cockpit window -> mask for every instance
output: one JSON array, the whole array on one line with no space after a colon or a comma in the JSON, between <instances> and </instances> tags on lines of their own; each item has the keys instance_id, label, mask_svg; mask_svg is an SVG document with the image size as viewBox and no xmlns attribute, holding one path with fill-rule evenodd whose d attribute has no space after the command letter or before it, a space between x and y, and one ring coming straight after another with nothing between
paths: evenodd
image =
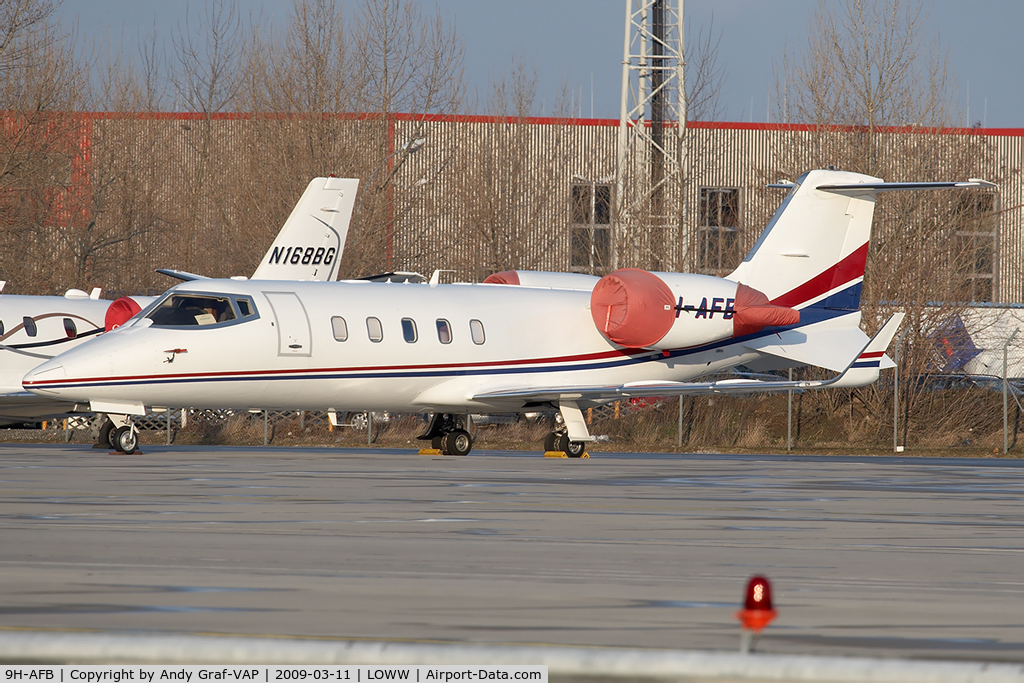
<instances>
[{"instance_id":1,"label":"cockpit window","mask_svg":"<svg viewBox=\"0 0 1024 683\"><path fill-rule=\"evenodd\" d=\"M148 314L154 325L169 326L207 326L236 320L236 314L230 298L199 294L177 293L169 296ZM252 316L251 302L249 310Z\"/></svg>"},{"instance_id":2,"label":"cockpit window","mask_svg":"<svg viewBox=\"0 0 1024 683\"><path fill-rule=\"evenodd\" d=\"M249 317L255 314L255 310L250 299L238 297L236 301L242 318Z\"/></svg>"}]
</instances>

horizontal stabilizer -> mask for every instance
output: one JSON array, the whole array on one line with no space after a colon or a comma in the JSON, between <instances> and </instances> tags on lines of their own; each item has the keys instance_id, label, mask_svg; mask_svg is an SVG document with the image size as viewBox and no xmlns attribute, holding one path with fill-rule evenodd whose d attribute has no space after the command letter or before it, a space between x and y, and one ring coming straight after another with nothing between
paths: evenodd
<instances>
[{"instance_id":1,"label":"horizontal stabilizer","mask_svg":"<svg viewBox=\"0 0 1024 683\"><path fill-rule=\"evenodd\" d=\"M781 358L795 365L810 365L820 367L837 372L843 371L849 363L849 359L867 344L868 338L857 326L837 329L828 329L819 331L794 329L752 340L744 344L749 349Z\"/></svg>"},{"instance_id":2,"label":"horizontal stabilizer","mask_svg":"<svg viewBox=\"0 0 1024 683\"><path fill-rule=\"evenodd\" d=\"M179 270L162 268L158 268L155 272L186 282L207 279L205 276L203 276Z\"/></svg>"},{"instance_id":3,"label":"horizontal stabilizer","mask_svg":"<svg viewBox=\"0 0 1024 683\"><path fill-rule=\"evenodd\" d=\"M825 184L816 186L817 190L840 193L861 192L897 191L944 189L960 189L969 188L992 189L998 187L994 183L980 179L972 178L967 181L941 182L878 182L843 184Z\"/></svg>"}]
</instances>

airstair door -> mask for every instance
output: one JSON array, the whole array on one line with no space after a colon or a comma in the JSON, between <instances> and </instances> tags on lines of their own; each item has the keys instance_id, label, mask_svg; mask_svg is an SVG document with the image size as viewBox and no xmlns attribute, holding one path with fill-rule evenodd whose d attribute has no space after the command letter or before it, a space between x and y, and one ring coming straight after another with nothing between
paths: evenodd
<instances>
[{"instance_id":1,"label":"airstair door","mask_svg":"<svg viewBox=\"0 0 1024 683\"><path fill-rule=\"evenodd\" d=\"M278 333L279 345L279 356L291 357L312 356L310 323L305 308L298 296L293 292L263 292L271 304Z\"/></svg>"}]
</instances>

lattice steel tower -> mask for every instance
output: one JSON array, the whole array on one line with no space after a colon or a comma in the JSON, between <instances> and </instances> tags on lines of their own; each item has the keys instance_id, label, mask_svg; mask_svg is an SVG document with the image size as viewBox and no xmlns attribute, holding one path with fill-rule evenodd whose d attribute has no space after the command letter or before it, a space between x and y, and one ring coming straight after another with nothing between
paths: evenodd
<instances>
[{"instance_id":1,"label":"lattice steel tower","mask_svg":"<svg viewBox=\"0 0 1024 683\"><path fill-rule=\"evenodd\" d=\"M686 100L684 70L683 0L625 0L625 28L619 129L618 133L612 266L618 268L623 259L636 266L668 270L682 264L674 236L678 234L681 220L682 167L685 154Z\"/></svg>"}]
</instances>

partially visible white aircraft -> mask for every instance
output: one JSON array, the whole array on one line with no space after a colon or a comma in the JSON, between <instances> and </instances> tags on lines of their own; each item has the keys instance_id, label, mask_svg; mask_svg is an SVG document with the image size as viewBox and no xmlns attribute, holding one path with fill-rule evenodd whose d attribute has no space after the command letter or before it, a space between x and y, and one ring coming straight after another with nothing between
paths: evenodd
<instances>
[{"instance_id":1,"label":"partially visible white aircraft","mask_svg":"<svg viewBox=\"0 0 1024 683\"><path fill-rule=\"evenodd\" d=\"M91 294L72 289L64 296L3 295L0 283L0 423L32 421L88 410L87 402L53 400L25 392L21 382L26 372L57 354L121 325L157 298L144 296L123 297L113 301L99 299L100 289L94 289ZM260 280L290 280L327 281L336 279L358 187L359 180L330 177L311 181L253 275ZM161 269L162 273L187 281L203 280L201 276L181 271Z\"/></svg>"},{"instance_id":2,"label":"partially visible white aircraft","mask_svg":"<svg viewBox=\"0 0 1024 683\"><path fill-rule=\"evenodd\" d=\"M741 265L727 277L621 269L594 282L537 275L533 284L372 284L354 281L320 284L257 281L207 280L178 285L118 330L39 366L24 378L24 388L44 397L89 402L93 410L107 413L118 427L111 440L120 451L131 452L138 440L130 419L150 406L325 410L378 410L435 413L423 437L447 454L467 454L472 444L463 416L472 413L508 413L552 406L560 411L565 426L547 436L544 447L578 457L591 439L581 409L626 397L862 386L877 379L880 369L893 366L884 352L903 316L894 314L871 340L861 330L859 305L876 193L891 190L992 186L984 181L957 183L888 183L868 175L817 169L786 185L790 192ZM699 382L700 377L742 364L751 367L816 365L839 373L830 380L797 382L741 380ZM201 312L212 307L224 313L214 319Z\"/></svg>"}]
</instances>

